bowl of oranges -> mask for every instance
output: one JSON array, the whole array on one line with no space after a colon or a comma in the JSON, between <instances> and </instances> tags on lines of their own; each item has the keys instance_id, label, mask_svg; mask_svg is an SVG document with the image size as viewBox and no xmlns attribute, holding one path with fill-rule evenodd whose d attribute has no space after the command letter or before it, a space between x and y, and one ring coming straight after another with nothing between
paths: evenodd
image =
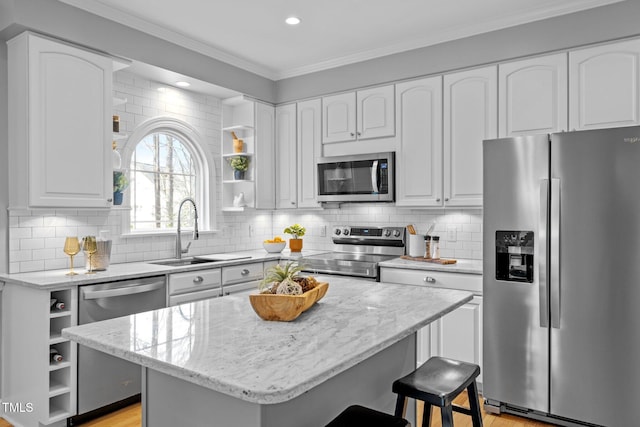
<instances>
[{"instance_id":1,"label":"bowl of oranges","mask_svg":"<svg viewBox=\"0 0 640 427\"><path fill-rule=\"evenodd\" d=\"M286 243L281 237L277 236L272 239L268 239L263 241L263 246L266 251L270 253L279 253L286 247Z\"/></svg>"}]
</instances>

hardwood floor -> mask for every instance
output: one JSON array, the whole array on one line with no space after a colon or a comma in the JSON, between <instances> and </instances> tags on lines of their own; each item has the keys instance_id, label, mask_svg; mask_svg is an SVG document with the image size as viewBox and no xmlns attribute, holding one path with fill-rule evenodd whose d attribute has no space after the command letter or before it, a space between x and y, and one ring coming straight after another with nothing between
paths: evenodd
<instances>
[{"instance_id":1,"label":"hardwood floor","mask_svg":"<svg viewBox=\"0 0 640 427\"><path fill-rule=\"evenodd\" d=\"M138 403L113 413L89 422L82 424L82 427L140 427L141 423L141 404ZM488 414L482 410L483 423L484 427L549 427L554 425L505 414L497 416L492 414ZM471 419L467 416L459 413L454 413L454 427L472 427ZM439 408L434 408L433 413L431 427L441 427ZM455 401L456 404L468 407L468 399L466 393L462 393ZM9 423L0 418L0 427L11 427L13 426ZM421 413L418 418L416 427L421 427Z\"/></svg>"}]
</instances>

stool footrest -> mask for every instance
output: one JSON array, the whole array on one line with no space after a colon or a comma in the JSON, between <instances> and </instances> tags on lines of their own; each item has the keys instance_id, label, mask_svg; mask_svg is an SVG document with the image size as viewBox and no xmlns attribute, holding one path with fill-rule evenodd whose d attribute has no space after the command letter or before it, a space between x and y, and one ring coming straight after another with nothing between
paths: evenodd
<instances>
[{"instance_id":1,"label":"stool footrest","mask_svg":"<svg viewBox=\"0 0 640 427\"><path fill-rule=\"evenodd\" d=\"M455 412L463 413L463 414L471 416L474 413L468 408L467 408L455 405L452 405L452 410Z\"/></svg>"}]
</instances>

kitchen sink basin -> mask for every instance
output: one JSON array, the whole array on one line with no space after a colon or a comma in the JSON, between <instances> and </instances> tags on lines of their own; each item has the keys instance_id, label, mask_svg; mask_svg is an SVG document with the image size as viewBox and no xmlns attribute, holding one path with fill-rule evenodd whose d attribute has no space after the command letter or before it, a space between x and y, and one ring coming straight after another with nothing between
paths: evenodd
<instances>
[{"instance_id":1,"label":"kitchen sink basin","mask_svg":"<svg viewBox=\"0 0 640 427\"><path fill-rule=\"evenodd\" d=\"M150 264L153 264L167 266L180 266L197 265L207 263L217 262L223 260L212 259L190 258L185 258L181 259L177 259L158 261L150 262Z\"/></svg>"}]
</instances>

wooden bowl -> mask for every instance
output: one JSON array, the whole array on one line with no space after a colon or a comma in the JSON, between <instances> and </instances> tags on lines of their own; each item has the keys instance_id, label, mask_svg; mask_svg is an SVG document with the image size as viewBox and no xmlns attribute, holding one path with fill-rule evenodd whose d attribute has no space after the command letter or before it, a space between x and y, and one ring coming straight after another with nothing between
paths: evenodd
<instances>
[{"instance_id":1,"label":"wooden bowl","mask_svg":"<svg viewBox=\"0 0 640 427\"><path fill-rule=\"evenodd\" d=\"M251 305L258 316L264 320L287 321L291 321L300 316L300 314L308 309L325 295L328 289L328 283L324 282L320 282L315 288L301 295L258 294L253 294L249 295Z\"/></svg>"}]
</instances>

